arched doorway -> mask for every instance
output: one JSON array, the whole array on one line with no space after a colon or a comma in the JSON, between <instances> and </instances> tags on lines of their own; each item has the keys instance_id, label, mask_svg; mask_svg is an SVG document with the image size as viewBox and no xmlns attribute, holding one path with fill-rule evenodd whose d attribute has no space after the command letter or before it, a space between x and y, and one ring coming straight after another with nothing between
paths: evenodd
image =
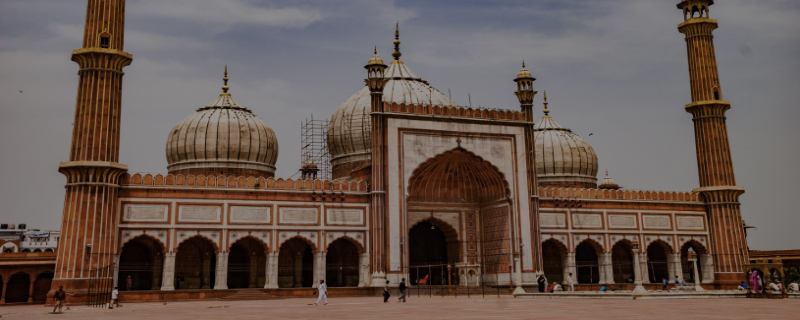
<instances>
[{"instance_id":1,"label":"arched doorway","mask_svg":"<svg viewBox=\"0 0 800 320\"><path fill-rule=\"evenodd\" d=\"M697 265L697 273L700 278L698 282L702 282L703 276L702 267L702 263L698 255L706 253L705 248L701 245L693 241L689 241L681 247L681 263L683 275L683 279L688 283L695 283L695 277L694 266ZM692 263L688 258L689 249L693 250L697 259L697 263Z\"/></svg>"},{"instance_id":2,"label":"arched doorway","mask_svg":"<svg viewBox=\"0 0 800 320\"><path fill-rule=\"evenodd\" d=\"M33 292L32 298L34 302L46 302L47 298L47 294L51 287L52 281L54 277L54 273L47 271L39 274L36 279L34 283Z\"/></svg>"},{"instance_id":3,"label":"arched doorway","mask_svg":"<svg viewBox=\"0 0 800 320\"><path fill-rule=\"evenodd\" d=\"M329 244L326 256L326 284L330 287L354 287L358 286L359 280L359 249L351 240L340 238Z\"/></svg>"},{"instance_id":4,"label":"arched doorway","mask_svg":"<svg viewBox=\"0 0 800 320\"><path fill-rule=\"evenodd\" d=\"M229 289L240 288L263 288L266 280L266 252L267 248L259 241L251 237L246 237L235 242L230 248L228 258L228 265L227 284Z\"/></svg>"},{"instance_id":5,"label":"arched doorway","mask_svg":"<svg viewBox=\"0 0 800 320\"><path fill-rule=\"evenodd\" d=\"M444 284L449 277L456 284L461 278L462 270L465 277L469 270L481 270L484 280L497 284L508 281L514 243L510 216L513 211L508 182L496 166L460 146L430 158L414 169L407 183L406 211L408 226L406 259L411 283L429 276L428 284ZM459 209L444 211L441 207L454 207ZM448 278L447 265L451 265L451 273Z\"/></svg>"},{"instance_id":6,"label":"arched doorway","mask_svg":"<svg viewBox=\"0 0 800 320\"><path fill-rule=\"evenodd\" d=\"M296 237L286 241L281 245L279 254L278 279L279 288L312 287L313 283L314 265L314 256L315 250L309 243L302 239Z\"/></svg>"},{"instance_id":7,"label":"arched doorway","mask_svg":"<svg viewBox=\"0 0 800 320\"><path fill-rule=\"evenodd\" d=\"M30 284L31 280L29 275L26 273L20 272L11 276L7 284L5 300L6 303L12 303L27 302L30 296Z\"/></svg>"},{"instance_id":8,"label":"arched doorway","mask_svg":"<svg viewBox=\"0 0 800 320\"><path fill-rule=\"evenodd\" d=\"M578 245L576 248L576 258L577 280L579 284L586 283L599 283L600 276L599 271L599 266L598 253L602 252L601 247L597 244L590 240L586 240Z\"/></svg>"},{"instance_id":9,"label":"arched doorway","mask_svg":"<svg viewBox=\"0 0 800 320\"><path fill-rule=\"evenodd\" d=\"M175 272L176 277L180 280L176 284L176 289L208 289L212 288L215 282L216 258L217 249L213 242L200 236L195 236L184 241L180 244L176 255Z\"/></svg>"},{"instance_id":10,"label":"arched doorway","mask_svg":"<svg viewBox=\"0 0 800 320\"><path fill-rule=\"evenodd\" d=\"M667 245L659 241L655 241L647 247L647 252L649 277L650 283L662 283L665 278L668 282L673 280L669 278L669 267L667 257L667 253L671 253L671 249L668 249Z\"/></svg>"},{"instance_id":11,"label":"arched doorway","mask_svg":"<svg viewBox=\"0 0 800 320\"><path fill-rule=\"evenodd\" d=\"M555 239L550 239L542 243L543 270L549 283L563 283L564 279L564 262L567 252L566 247Z\"/></svg>"},{"instance_id":12,"label":"arched doorway","mask_svg":"<svg viewBox=\"0 0 800 320\"><path fill-rule=\"evenodd\" d=\"M141 235L124 244L119 259L118 286L120 291L149 290L158 290L161 286L161 277L163 266L163 255L164 249L160 242L148 236Z\"/></svg>"},{"instance_id":13,"label":"arched doorway","mask_svg":"<svg viewBox=\"0 0 800 320\"><path fill-rule=\"evenodd\" d=\"M635 278L634 271L634 261L631 246L627 241L619 241L612 248L612 270L614 283L633 283Z\"/></svg>"}]
</instances>

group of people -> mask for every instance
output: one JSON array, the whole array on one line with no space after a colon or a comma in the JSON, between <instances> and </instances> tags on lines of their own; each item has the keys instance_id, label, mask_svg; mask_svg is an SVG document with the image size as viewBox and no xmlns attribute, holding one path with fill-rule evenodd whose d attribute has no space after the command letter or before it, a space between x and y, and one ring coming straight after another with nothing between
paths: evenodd
<instances>
[{"instance_id":1,"label":"group of people","mask_svg":"<svg viewBox=\"0 0 800 320\"><path fill-rule=\"evenodd\" d=\"M317 289L318 296L318 300L313 305L317 305L322 301L326 306L328 304L327 299L327 287L325 284L324 280L320 280L320 283ZM406 296L407 286L405 282L406 278L403 278L400 283L398 287L400 294L397 301L398 303L401 302L406 303ZM390 281L387 280L385 285L383 293L384 303L387 303L391 295L391 292L389 287Z\"/></svg>"},{"instance_id":2,"label":"group of people","mask_svg":"<svg viewBox=\"0 0 800 320\"><path fill-rule=\"evenodd\" d=\"M540 275L538 279L537 278L538 289L540 293L561 291L565 291L574 292L574 289L572 273L569 273L566 282L566 288L561 285L557 283L549 284L548 280L544 274Z\"/></svg>"},{"instance_id":3,"label":"group of people","mask_svg":"<svg viewBox=\"0 0 800 320\"><path fill-rule=\"evenodd\" d=\"M770 281L767 284L758 273L757 271L753 270L749 272L749 283L753 286L749 288L748 283L742 281L738 288L741 291L747 291L751 288L754 293L761 293L767 289L772 293L781 293L785 290L780 280ZM785 288L787 292L794 293L800 292L800 285L798 285L797 281L793 281Z\"/></svg>"}]
</instances>

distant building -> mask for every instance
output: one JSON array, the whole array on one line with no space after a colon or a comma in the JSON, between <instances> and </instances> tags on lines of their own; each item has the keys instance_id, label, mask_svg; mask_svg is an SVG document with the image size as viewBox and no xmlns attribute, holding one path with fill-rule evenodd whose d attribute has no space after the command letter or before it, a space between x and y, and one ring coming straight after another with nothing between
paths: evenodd
<instances>
[{"instance_id":1,"label":"distant building","mask_svg":"<svg viewBox=\"0 0 800 320\"><path fill-rule=\"evenodd\" d=\"M26 229L26 224L0 224L0 276L0 304L11 303L44 303L54 275L53 271L55 267L56 253L60 236L60 231L41 231L37 229Z\"/></svg>"}]
</instances>

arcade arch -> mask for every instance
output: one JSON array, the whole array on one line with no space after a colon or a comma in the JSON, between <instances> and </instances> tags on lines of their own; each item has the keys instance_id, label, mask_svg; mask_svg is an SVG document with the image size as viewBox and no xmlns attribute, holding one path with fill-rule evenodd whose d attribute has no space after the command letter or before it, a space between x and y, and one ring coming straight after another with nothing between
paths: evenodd
<instances>
[{"instance_id":1,"label":"arcade arch","mask_svg":"<svg viewBox=\"0 0 800 320\"><path fill-rule=\"evenodd\" d=\"M596 242L587 238L577 246L575 252L575 261L577 276L577 283L581 284L586 283L599 283L600 279L599 256L604 253L602 247Z\"/></svg>"},{"instance_id":2,"label":"arcade arch","mask_svg":"<svg viewBox=\"0 0 800 320\"><path fill-rule=\"evenodd\" d=\"M687 283L695 283L695 280L702 282L703 278L703 266L702 259L700 259L700 255L706 255L707 253L706 248L698 242L694 240L690 240L681 247L681 266L683 277ZM689 249L692 249L698 256L697 263L693 264L688 258ZM695 279L694 265L697 265L697 273L700 278L699 279Z\"/></svg>"},{"instance_id":3,"label":"arcade arch","mask_svg":"<svg viewBox=\"0 0 800 320\"><path fill-rule=\"evenodd\" d=\"M647 248L646 248L648 264L648 276L650 283L662 283L663 280L671 281L670 276L668 254L672 254L672 249L668 244L660 240L658 240L649 244Z\"/></svg>"},{"instance_id":4,"label":"arcade arch","mask_svg":"<svg viewBox=\"0 0 800 320\"><path fill-rule=\"evenodd\" d=\"M151 290L157 290L161 287L164 251L164 247L161 242L147 235L141 235L130 240L123 245L119 259L118 286L120 291Z\"/></svg>"},{"instance_id":5,"label":"arcade arch","mask_svg":"<svg viewBox=\"0 0 800 320\"><path fill-rule=\"evenodd\" d=\"M345 237L342 237L335 240L328 245L325 264L325 280L328 287L355 287L359 285L360 267L359 258L363 250L357 242Z\"/></svg>"},{"instance_id":6,"label":"arcade arch","mask_svg":"<svg viewBox=\"0 0 800 320\"><path fill-rule=\"evenodd\" d=\"M175 271L175 275L178 280L175 286L175 290L182 289L209 289L215 284L216 256L218 250L215 244L210 240L204 237L198 235L187 239L180 243L176 254Z\"/></svg>"},{"instance_id":7,"label":"arcade arch","mask_svg":"<svg viewBox=\"0 0 800 320\"><path fill-rule=\"evenodd\" d=\"M247 236L237 241L231 245L228 255L228 262L227 285L229 289L242 288L263 288L266 281L266 270L267 258L266 253L268 248L262 242L251 236Z\"/></svg>"},{"instance_id":8,"label":"arcade arch","mask_svg":"<svg viewBox=\"0 0 800 320\"><path fill-rule=\"evenodd\" d=\"M310 287L314 286L314 264L316 249L313 244L302 238L296 236L284 242L280 247L278 258L278 287L283 288Z\"/></svg>"},{"instance_id":9,"label":"arcade arch","mask_svg":"<svg viewBox=\"0 0 800 320\"><path fill-rule=\"evenodd\" d=\"M613 279L614 283L632 283L634 279L634 260L631 242L623 240L616 243L612 248L612 265Z\"/></svg>"},{"instance_id":10,"label":"arcade arch","mask_svg":"<svg viewBox=\"0 0 800 320\"><path fill-rule=\"evenodd\" d=\"M549 283L563 283L566 279L564 275L567 265L567 249L565 245L559 241L551 238L542 243L543 270Z\"/></svg>"}]
</instances>

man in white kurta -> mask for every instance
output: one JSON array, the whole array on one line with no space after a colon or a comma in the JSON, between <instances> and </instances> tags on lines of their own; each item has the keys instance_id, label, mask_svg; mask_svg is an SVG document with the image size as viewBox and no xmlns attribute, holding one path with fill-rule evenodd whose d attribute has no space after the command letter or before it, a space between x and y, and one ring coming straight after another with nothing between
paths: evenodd
<instances>
[{"instance_id":1,"label":"man in white kurta","mask_svg":"<svg viewBox=\"0 0 800 320\"><path fill-rule=\"evenodd\" d=\"M574 292L573 282L572 273L569 273L567 280L569 287L569 292Z\"/></svg>"},{"instance_id":2,"label":"man in white kurta","mask_svg":"<svg viewBox=\"0 0 800 320\"><path fill-rule=\"evenodd\" d=\"M318 287L319 296L318 299L314 304L317 305L320 301L324 301L324 304L327 305L327 300L326 296L327 292L327 288L325 284L324 285L324 280L320 280L320 284Z\"/></svg>"}]
</instances>

